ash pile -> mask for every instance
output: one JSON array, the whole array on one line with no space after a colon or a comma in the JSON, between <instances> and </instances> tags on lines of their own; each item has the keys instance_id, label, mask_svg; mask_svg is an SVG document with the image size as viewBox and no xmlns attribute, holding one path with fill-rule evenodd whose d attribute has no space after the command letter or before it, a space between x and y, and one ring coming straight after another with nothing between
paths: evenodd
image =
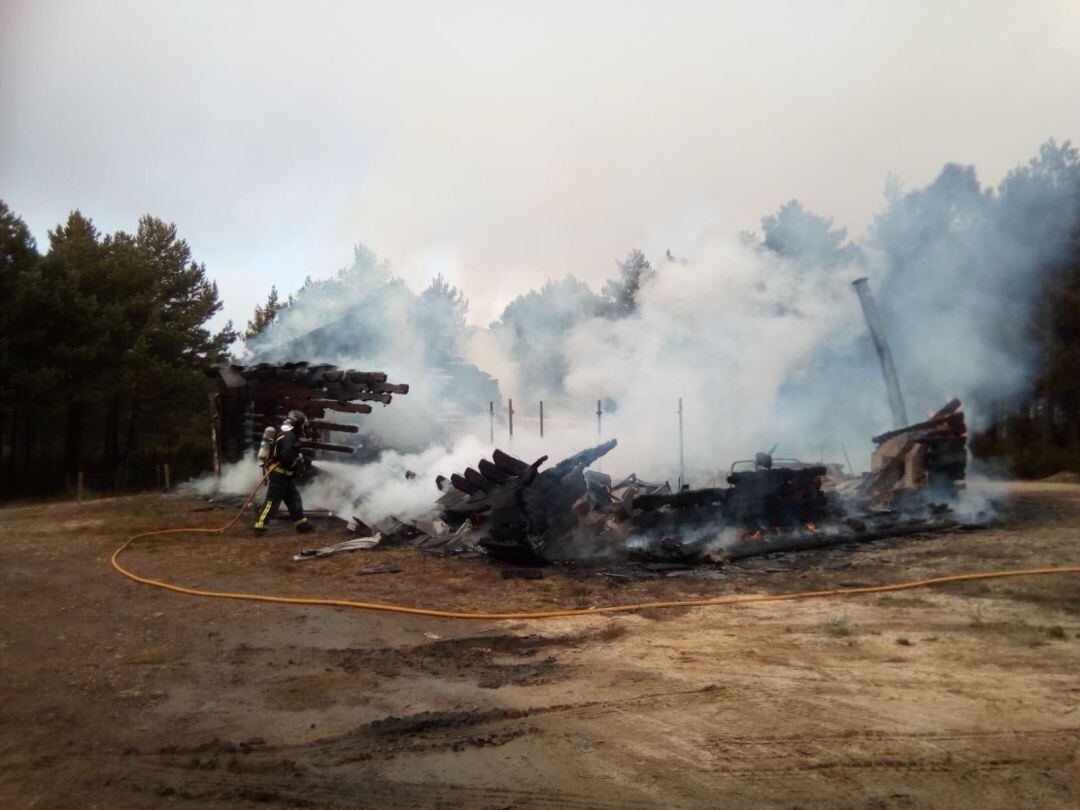
<instances>
[{"instance_id":1,"label":"ash pile","mask_svg":"<svg viewBox=\"0 0 1080 810\"><path fill-rule=\"evenodd\" d=\"M963 488L966 471L966 429L959 401L952 401L926 421L877 436L872 471L859 476L846 475L840 465L808 464L759 452L754 459L733 462L722 486L673 491L669 484L644 481L633 474L619 479L590 468L617 445L615 439L585 450L546 468L547 456L528 462L498 450L472 467L436 482L442 493L429 520L410 523L396 520L377 529L387 544L405 543L439 553L484 555L512 565L569 565L584 568L636 565L682 568L723 563L759 555L970 527L951 507Z\"/></svg>"}]
</instances>

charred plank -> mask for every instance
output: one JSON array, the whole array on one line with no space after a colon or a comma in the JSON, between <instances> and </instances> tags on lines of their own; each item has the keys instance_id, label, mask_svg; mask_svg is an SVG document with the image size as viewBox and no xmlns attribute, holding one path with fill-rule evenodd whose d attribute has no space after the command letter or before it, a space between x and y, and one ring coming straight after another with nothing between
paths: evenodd
<instances>
[{"instance_id":1,"label":"charred plank","mask_svg":"<svg viewBox=\"0 0 1080 810\"><path fill-rule=\"evenodd\" d=\"M347 446L314 441L302 439L298 445L302 448L307 448L315 450L322 450L340 453L353 454L354 448Z\"/></svg>"},{"instance_id":2,"label":"charred plank","mask_svg":"<svg viewBox=\"0 0 1080 810\"><path fill-rule=\"evenodd\" d=\"M937 427L943 423L947 424L949 429L955 433L965 433L965 421L963 413L955 413L956 409L960 406L960 401L955 399L950 402L929 420L903 427L874 436L871 440L876 444L880 444L894 437L908 433L931 429Z\"/></svg>"},{"instance_id":3,"label":"charred plank","mask_svg":"<svg viewBox=\"0 0 1080 810\"><path fill-rule=\"evenodd\" d=\"M500 484L506 483L512 476L486 459L481 459L478 464L479 472L486 478Z\"/></svg>"},{"instance_id":4,"label":"charred plank","mask_svg":"<svg viewBox=\"0 0 1080 810\"><path fill-rule=\"evenodd\" d=\"M495 466L511 475L520 475L528 469L529 465L522 461L498 449L493 452L492 460Z\"/></svg>"},{"instance_id":5,"label":"charred plank","mask_svg":"<svg viewBox=\"0 0 1080 810\"><path fill-rule=\"evenodd\" d=\"M450 478L452 485L457 489L471 495L481 491L475 486L458 473L453 473Z\"/></svg>"},{"instance_id":6,"label":"charred plank","mask_svg":"<svg viewBox=\"0 0 1080 810\"><path fill-rule=\"evenodd\" d=\"M665 506L680 508L705 505L724 502L729 490L722 488L704 488L673 493L659 494L646 494L637 496L633 501L633 508L649 511Z\"/></svg>"},{"instance_id":7,"label":"charred plank","mask_svg":"<svg viewBox=\"0 0 1080 810\"><path fill-rule=\"evenodd\" d=\"M464 478L477 489L487 492L497 486L497 482L489 480L476 470L470 467L464 471Z\"/></svg>"},{"instance_id":8,"label":"charred plank","mask_svg":"<svg viewBox=\"0 0 1080 810\"><path fill-rule=\"evenodd\" d=\"M313 406L339 412L352 413L367 414L372 412L372 406L360 403L345 402L334 400L312 400Z\"/></svg>"},{"instance_id":9,"label":"charred plank","mask_svg":"<svg viewBox=\"0 0 1080 810\"><path fill-rule=\"evenodd\" d=\"M363 372L350 370L345 372L345 379L351 383L385 383L387 379L387 375L382 372Z\"/></svg>"},{"instance_id":10,"label":"charred plank","mask_svg":"<svg viewBox=\"0 0 1080 810\"><path fill-rule=\"evenodd\" d=\"M359 426L352 424L338 423L314 420L310 422L311 428L321 431L327 431L351 433L355 434L359 432Z\"/></svg>"}]
</instances>

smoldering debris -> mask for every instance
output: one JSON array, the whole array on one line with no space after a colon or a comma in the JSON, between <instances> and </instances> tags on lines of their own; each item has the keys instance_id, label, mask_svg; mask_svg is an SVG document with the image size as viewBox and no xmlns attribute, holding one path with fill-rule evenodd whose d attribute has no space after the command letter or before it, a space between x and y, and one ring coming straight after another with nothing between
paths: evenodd
<instances>
[{"instance_id":1,"label":"smoldering debris","mask_svg":"<svg viewBox=\"0 0 1080 810\"><path fill-rule=\"evenodd\" d=\"M467 522L485 535L477 544L491 557L519 564L544 564L553 558L552 551L578 524L578 515L572 507L587 494L586 469L616 446L615 439L573 455L541 473L538 468L548 459L544 456L528 464L500 450L494 452L491 460L481 459L476 466L451 476L449 490L438 499L442 519L452 528L459 528Z\"/></svg>"},{"instance_id":2,"label":"smoldering debris","mask_svg":"<svg viewBox=\"0 0 1080 810\"><path fill-rule=\"evenodd\" d=\"M633 474L618 480L589 467L617 446L615 440L586 449L545 469L546 455L528 463L500 450L463 471L437 481L440 494L427 521L397 522L376 527L384 537L434 553L480 555L517 567L563 565L619 577L628 565L652 573L683 571L701 565L714 566L765 554L842 545L913 534L944 532L973 526L972 519L961 519L952 506L963 489L966 471L965 428L959 401L951 401L929 419L876 436L875 470L859 476L846 475L840 465L808 464L759 452L754 459L733 462L723 486L673 491L668 483L647 483Z\"/></svg>"},{"instance_id":3,"label":"smoldering debris","mask_svg":"<svg viewBox=\"0 0 1080 810\"><path fill-rule=\"evenodd\" d=\"M549 466L547 455L528 462L499 449L451 476L437 475L430 508L425 511L421 477L405 467L400 475L421 501L371 511L368 494L354 504L363 516L341 521L355 539L297 553L294 559L314 559L350 551L405 546L439 555L490 559L521 569L557 565L609 576L670 575L774 553L837 546L911 534L949 531L985 522L986 515L960 515L954 506L963 493L967 459L965 416L960 402L953 399L927 419L876 435L870 473L847 475L842 465L813 463L761 453L733 464L706 487L673 489L668 482L652 482L631 474L616 478L592 467L618 445L615 439L585 449ZM409 387L390 384L382 373L343 371L329 365L292 364L222 367L213 370L223 388L217 403L219 449L242 437L254 438L263 422L299 405L318 421L329 408L364 413L367 399L388 402L394 393L406 393ZM327 465L324 477L336 479L337 465ZM335 448L311 446L308 453ZM316 423L322 429L348 427Z\"/></svg>"}]
</instances>

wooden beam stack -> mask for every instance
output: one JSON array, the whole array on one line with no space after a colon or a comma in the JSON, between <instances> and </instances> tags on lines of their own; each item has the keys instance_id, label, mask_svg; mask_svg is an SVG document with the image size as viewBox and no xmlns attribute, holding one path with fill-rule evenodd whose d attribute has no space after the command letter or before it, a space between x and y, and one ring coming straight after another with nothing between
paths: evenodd
<instances>
[{"instance_id":1,"label":"wooden beam stack","mask_svg":"<svg viewBox=\"0 0 1080 810\"><path fill-rule=\"evenodd\" d=\"M310 457L318 452L353 453L353 447L332 438L331 433L357 433L359 429L355 424L326 421L327 413L367 414L372 412L372 401L389 406L394 395L406 395L409 385L388 382L386 373L340 369L332 364L289 363L263 363L247 366L224 364L207 370L207 375L217 378L219 389L215 411L215 439L221 459L238 462L251 448L258 446L265 426L279 427L290 410L300 410L307 416L314 435L301 441L301 451Z\"/></svg>"}]
</instances>

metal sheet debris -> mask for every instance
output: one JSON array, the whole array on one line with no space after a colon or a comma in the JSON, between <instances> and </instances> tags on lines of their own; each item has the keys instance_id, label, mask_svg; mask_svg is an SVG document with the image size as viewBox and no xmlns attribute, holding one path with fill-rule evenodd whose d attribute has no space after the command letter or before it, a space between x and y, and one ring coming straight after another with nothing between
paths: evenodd
<instances>
[{"instance_id":1,"label":"metal sheet debris","mask_svg":"<svg viewBox=\"0 0 1080 810\"><path fill-rule=\"evenodd\" d=\"M371 549L380 543L381 537L377 534L372 537L357 538L345 541L323 548L302 550L292 556L293 561L299 561L323 558L342 553Z\"/></svg>"}]
</instances>

